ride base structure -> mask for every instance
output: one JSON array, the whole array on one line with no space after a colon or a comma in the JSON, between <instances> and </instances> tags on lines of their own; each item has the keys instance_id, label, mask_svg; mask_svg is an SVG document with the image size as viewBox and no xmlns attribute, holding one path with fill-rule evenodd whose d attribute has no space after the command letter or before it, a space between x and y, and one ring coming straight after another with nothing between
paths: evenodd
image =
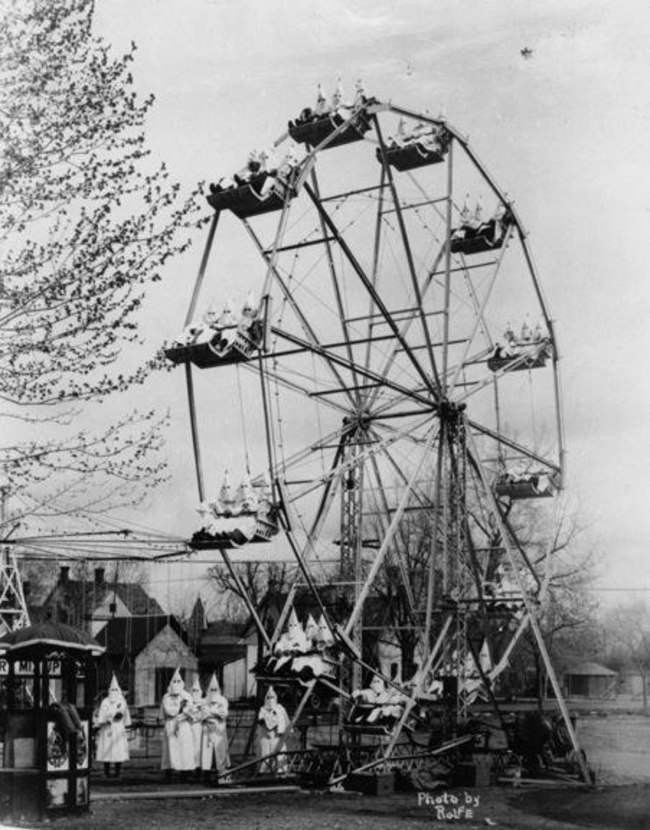
<instances>
[{"instance_id":1,"label":"ride base structure","mask_svg":"<svg viewBox=\"0 0 650 830\"><path fill-rule=\"evenodd\" d=\"M167 357L185 370L202 523L190 546L218 551L236 581L267 650L258 672L261 694L269 683L291 691L293 710L290 733L318 698L338 713L339 737L335 744L280 750L273 768L280 774L332 785L379 787L386 777L433 770L454 780L511 778L523 772L547 775L559 769L588 783L591 779L541 633L553 553L532 557L527 530L535 513L562 489L564 444L556 335L521 219L462 134L448 122L370 98L360 88L350 104L338 89L330 105L321 93L315 109L305 108L274 145L273 153L253 154L244 170L211 186L208 201L214 212L182 334L166 348ZM225 380L234 373L251 377L240 412L257 414L245 446L263 447L266 458L259 475L246 475L235 498L228 484L210 501L199 424L202 412L194 385L210 386L215 371ZM297 562L297 574L271 631L265 628L229 554L281 543ZM239 231L255 263L231 281L250 293L238 316L227 303L222 313L198 311L208 267L223 280L217 231L224 224L224 242ZM547 709L510 716L507 704L524 642L540 657L551 693ZM252 760L228 772L229 780L254 776L260 763ZM527 321L516 339L509 321L539 320L534 335ZM486 219L479 198L487 192L493 203ZM473 212L467 206L468 193L478 200Z\"/></svg>"}]
</instances>

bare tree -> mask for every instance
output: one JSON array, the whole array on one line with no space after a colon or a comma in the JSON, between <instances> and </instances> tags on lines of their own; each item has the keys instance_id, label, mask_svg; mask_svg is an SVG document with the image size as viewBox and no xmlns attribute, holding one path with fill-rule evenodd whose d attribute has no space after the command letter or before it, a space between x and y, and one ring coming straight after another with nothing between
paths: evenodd
<instances>
[{"instance_id":1,"label":"bare tree","mask_svg":"<svg viewBox=\"0 0 650 830\"><path fill-rule=\"evenodd\" d=\"M643 705L645 709L648 703L647 684L650 673L650 607L645 599L638 599L625 603L619 604L605 615L604 620L608 641L608 662L622 669L630 670L640 677L642 683Z\"/></svg>"},{"instance_id":2,"label":"bare tree","mask_svg":"<svg viewBox=\"0 0 650 830\"><path fill-rule=\"evenodd\" d=\"M270 635L277 619L278 608L285 598L295 573L295 566L288 561L268 562L247 560L243 562L233 564L236 580L225 564L216 564L208 570L207 579L224 605L225 616L230 620L242 623L249 620L248 602L252 604L266 633ZM258 631L258 664L263 654L264 640Z\"/></svg>"},{"instance_id":3,"label":"bare tree","mask_svg":"<svg viewBox=\"0 0 650 830\"><path fill-rule=\"evenodd\" d=\"M144 123L154 98L138 99L131 72L135 46L126 55L115 57L106 43L92 34L94 0L21 0L0 0L0 359L0 397L5 438L0 457L14 495L26 500L18 518L32 514L50 520L81 505L89 511L106 509L107 505L130 503L160 480L165 466L156 455L161 446L160 431L164 420L153 412L126 413L98 433L73 429L87 404L140 383L164 363L160 354L137 357L137 315L143 304L146 285L159 280L164 264L188 247L195 199L182 200L164 165L154 166L145 145ZM130 346L131 359L123 361L123 346Z\"/></svg>"}]
</instances>

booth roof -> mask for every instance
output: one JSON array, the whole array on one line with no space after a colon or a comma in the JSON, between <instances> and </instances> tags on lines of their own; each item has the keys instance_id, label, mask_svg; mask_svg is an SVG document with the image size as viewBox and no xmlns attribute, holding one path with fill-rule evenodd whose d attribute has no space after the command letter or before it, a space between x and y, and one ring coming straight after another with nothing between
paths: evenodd
<instances>
[{"instance_id":1,"label":"booth roof","mask_svg":"<svg viewBox=\"0 0 650 830\"><path fill-rule=\"evenodd\" d=\"M50 646L79 651L89 651L96 654L101 654L105 649L95 640L83 631L62 623L49 620L10 632L0 638L0 654L29 649L40 645Z\"/></svg>"}]
</instances>

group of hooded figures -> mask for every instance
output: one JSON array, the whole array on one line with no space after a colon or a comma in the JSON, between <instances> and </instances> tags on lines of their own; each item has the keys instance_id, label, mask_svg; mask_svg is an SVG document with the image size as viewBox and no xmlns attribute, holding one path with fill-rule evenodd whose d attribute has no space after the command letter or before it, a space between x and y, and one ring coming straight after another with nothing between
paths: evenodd
<instances>
[{"instance_id":1,"label":"group of hooded figures","mask_svg":"<svg viewBox=\"0 0 650 830\"><path fill-rule=\"evenodd\" d=\"M176 770L184 781L193 773L208 783L215 772L219 777L230 765L227 730L229 702L221 692L215 673L213 674L204 697L197 677L188 692L177 668L161 701L160 710L163 726L161 769L169 781ZM104 765L104 775L109 778L112 764L115 770L115 777L120 778L122 764L130 759L127 729L132 723L126 699L114 674L107 694L93 717L96 734L96 760ZM286 748L285 741L290 721L285 708L279 702L274 688L270 686L258 714L258 746L262 771L282 772L286 761L282 755Z\"/></svg>"},{"instance_id":2,"label":"group of hooded figures","mask_svg":"<svg viewBox=\"0 0 650 830\"><path fill-rule=\"evenodd\" d=\"M294 608L292 608L289 617L287 629L278 639L271 654L264 663L264 673L284 677L294 677L306 681L323 676L332 678L335 674L337 662L334 652L334 638L331 630L323 615L316 621L310 612L304 627L300 622Z\"/></svg>"},{"instance_id":3,"label":"group of hooded figures","mask_svg":"<svg viewBox=\"0 0 650 830\"><path fill-rule=\"evenodd\" d=\"M171 343L172 348L196 346L207 343L216 356L224 357L235 347L247 357L261 344L263 330L259 315L259 308L255 304L250 293L245 300L238 314L233 311L235 305L232 300L227 301L220 313L211 305L205 313L201 322L191 322Z\"/></svg>"},{"instance_id":4,"label":"group of hooded figures","mask_svg":"<svg viewBox=\"0 0 650 830\"><path fill-rule=\"evenodd\" d=\"M236 546L241 546L261 535L272 535L277 530L270 483L266 477L256 483L251 482L250 476L246 474L238 488L232 488L228 471L226 469L218 496L212 500L202 502L198 508L201 519L201 528L196 538L213 539L228 539Z\"/></svg>"},{"instance_id":5,"label":"group of hooded figures","mask_svg":"<svg viewBox=\"0 0 650 830\"><path fill-rule=\"evenodd\" d=\"M167 778L171 779L173 771L178 771L183 781L193 770L198 775L202 770L204 778L208 781L213 770L219 775L229 766L228 742L226 724L228 713L228 701L222 694L215 674L213 674L204 697L198 678L195 679L190 691L186 690L182 677L177 669L161 702L161 716L163 720L163 737L161 767Z\"/></svg>"}]
</instances>

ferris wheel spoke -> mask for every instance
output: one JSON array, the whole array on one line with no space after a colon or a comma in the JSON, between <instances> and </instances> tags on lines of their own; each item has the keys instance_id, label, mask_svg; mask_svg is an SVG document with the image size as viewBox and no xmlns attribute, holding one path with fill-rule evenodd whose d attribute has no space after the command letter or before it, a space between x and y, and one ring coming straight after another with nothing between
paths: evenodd
<instances>
[{"instance_id":1,"label":"ferris wheel spoke","mask_svg":"<svg viewBox=\"0 0 650 830\"><path fill-rule=\"evenodd\" d=\"M350 364L346 358L328 351L318 344L303 340L287 331L282 330L275 326L271 328L273 333L305 350L324 358L330 362L351 370L353 366L359 374L384 386L399 392L404 396L431 407L430 400L418 394L414 391L400 385L393 381L386 380L374 372L366 369L359 364Z\"/></svg>"},{"instance_id":2,"label":"ferris wheel spoke","mask_svg":"<svg viewBox=\"0 0 650 830\"><path fill-rule=\"evenodd\" d=\"M434 396L437 395L435 387L406 340L402 337L399 327L381 298L371 280L364 271L340 233L336 225L330 216L309 186L305 183L305 189L330 232L335 236L344 255L361 282L385 321L404 350L413 367L424 383Z\"/></svg>"},{"instance_id":3,"label":"ferris wheel spoke","mask_svg":"<svg viewBox=\"0 0 650 830\"><path fill-rule=\"evenodd\" d=\"M334 261L331 242L334 241L331 237L327 238L327 230L322 215L319 213L319 220L321 232L325 246L327 263L336 303L336 307L340 321L343 335L345 341L346 351L349 363L354 366L352 347L349 340L351 340L341 292L341 288ZM320 193L315 166L311 170L311 179L313 190L320 202ZM353 385L358 386L357 374L355 368L351 368ZM354 396L358 402L359 397L358 393Z\"/></svg>"},{"instance_id":4,"label":"ferris wheel spoke","mask_svg":"<svg viewBox=\"0 0 650 830\"><path fill-rule=\"evenodd\" d=\"M493 271L490 281L483 295L482 300L479 306L475 308L476 319L474 325L465 345L462 355L457 365L450 384L450 388L455 388L457 382L478 331L482 325L487 330L485 318L485 311L490 298L502 264L513 228L510 226L506 231L506 237ZM475 290L470 277L466 275L470 288L470 296L474 305L477 299Z\"/></svg>"},{"instance_id":5,"label":"ferris wheel spoke","mask_svg":"<svg viewBox=\"0 0 650 830\"><path fill-rule=\"evenodd\" d=\"M382 378L387 379L390 372L402 348L401 341L405 339L414 321L415 317L411 314L403 324L400 330L401 338L387 357L379 373ZM443 245L436 256L432 266L428 271L420 291L421 300L424 301L426 295L429 289L435 282L436 273L445 252L445 246ZM372 396L367 404L371 406L374 402Z\"/></svg>"},{"instance_id":6,"label":"ferris wheel spoke","mask_svg":"<svg viewBox=\"0 0 650 830\"><path fill-rule=\"evenodd\" d=\"M283 367L280 366L274 369L266 366L263 371L265 376L279 386L292 392L301 397L308 398L315 396L313 388L290 380L283 371ZM323 400L323 406L340 413L345 414L349 412L349 408L333 400L327 398ZM244 363L243 368L250 373L260 375L260 369L258 365L251 363Z\"/></svg>"},{"instance_id":7,"label":"ferris wheel spoke","mask_svg":"<svg viewBox=\"0 0 650 830\"><path fill-rule=\"evenodd\" d=\"M266 262L270 273L272 273L286 301L292 309L305 333L310 344L314 346L318 345L318 337L295 299L293 293L289 290L277 268L274 259L274 254L266 251L257 235L250 226L247 226L250 234L261 255ZM336 382L337 382L343 391L346 387L345 382L336 368L325 354L324 356L329 369ZM353 401L352 396L348 393L346 393L350 401Z\"/></svg>"},{"instance_id":8,"label":"ferris wheel spoke","mask_svg":"<svg viewBox=\"0 0 650 830\"><path fill-rule=\"evenodd\" d=\"M420 289L414 263L413 256L403 217L399 199L390 165L387 160L386 148L377 116L373 114L372 118L379 141L382 159L382 165L389 185L400 230L400 234L407 263L413 294L425 341L431 368L435 382L436 390L438 397L442 394L441 386L427 321L424 311Z\"/></svg>"},{"instance_id":9,"label":"ferris wheel spoke","mask_svg":"<svg viewBox=\"0 0 650 830\"><path fill-rule=\"evenodd\" d=\"M526 552L519 540L516 532L509 522L506 514L495 497L489 485L488 473L476 451L470 436L467 440L470 444L467 455L470 465L482 487L488 510L502 529L501 536L501 544L506 549L511 560L511 566L516 573L522 595L525 599L529 592L522 581L516 559L512 551L510 543L514 544L524 564L534 579L539 590L541 586L541 581Z\"/></svg>"},{"instance_id":10,"label":"ferris wheel spoke","mask_svg":"<svg viewBox=\"0 0 650 830\"><path fill-rule=\"evenodd\" d=\"M396 430L391 430L390 435L380 439L361 450L358 455L351 459L342 458L336 468L315 478L313 482L309 482L305 489L289 494L290 501L294 502L299 500L319 489L334 476L340 476L344 475L369 459L379 454L388 454L388 448L405 438L415 442L415 440L410 434L406 434ZM430 419L428 416L426 421L417 426L430 425ZM416 442L420 446L426 442L422 439ZM347 430L346 426L340 431L342 436ZM288 470L291 465L287 464Z\"/></svg>"},{"instance_id":11,"label":"ferris wheel spoke","mask_svg":"<svg viewBox=\"0 0 650 830\"><path fill-rule=\"evenodd\" d=\"M559 474L561 471L559 464L541 456L540 454L505 435L475 421L470 419L468 423L472 429L494 440L498 444L503 444L523 456L542 465L555 473Z\"/></svg>"}]
</instances>

